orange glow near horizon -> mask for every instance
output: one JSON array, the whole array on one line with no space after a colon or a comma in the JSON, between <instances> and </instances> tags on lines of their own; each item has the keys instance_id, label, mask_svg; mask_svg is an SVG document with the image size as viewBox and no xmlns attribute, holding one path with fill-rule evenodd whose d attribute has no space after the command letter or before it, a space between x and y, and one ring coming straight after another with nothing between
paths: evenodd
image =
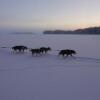
<instances>
[{"instance_id":1,"label":"orange glow near horizon","mask_svg":"<svg viewBox=\"0 0 100 100\"><path fill-rule=\"evenodd\" d=\"M39 20L40 21L36 20L31 20L33 21L29 20L23 20L25 21L21 20L12 20L4 21L2 22L1 20L0 26L3 26L15 28L17 27L18 28L26 28L30 29L35 28L40 29L38 28L43 29L55 29L53 30L57 29L68 30L73 30L83 28L91 27L100 26L100 21L98 17L96 18L97 17L93 17L89 18L77 18L76 20L73 18L68 18L70 19L66 18L65 19L63 18L59 18L64 20L53 19Z\"/></svg>"}]
</instances>

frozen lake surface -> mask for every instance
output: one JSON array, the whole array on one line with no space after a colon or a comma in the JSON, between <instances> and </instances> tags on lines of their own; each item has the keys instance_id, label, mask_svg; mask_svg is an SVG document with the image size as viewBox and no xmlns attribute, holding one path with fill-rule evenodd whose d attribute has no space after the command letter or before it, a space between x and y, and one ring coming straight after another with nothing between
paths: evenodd
<instances>
[{"instance_id":1,"label":"frozen lake surface","mask_svg":"<svg viewBox=\"0 0 100 100\"><path fill-rule=\"evenodd\" d=\"M0 48L0 100L100 100L100 36L98 35L30 35L22 35L24 34L19 35L15 34L3 35L4 34L0 35L0 47L9 47L7 48ZM38 48L42 46L50 46L52 49L52 51L45 55L39 56L34 56L32 57L31 53L27 50L24 54L18 53L14 53L10 48L15 45L25 45L29 47L30 48ZM63 58L58 56L58 51L55 50L60 50L62 49L72 49L76 50L77 54L73 57L71 57Z\"/></svg>"}]
</instances>

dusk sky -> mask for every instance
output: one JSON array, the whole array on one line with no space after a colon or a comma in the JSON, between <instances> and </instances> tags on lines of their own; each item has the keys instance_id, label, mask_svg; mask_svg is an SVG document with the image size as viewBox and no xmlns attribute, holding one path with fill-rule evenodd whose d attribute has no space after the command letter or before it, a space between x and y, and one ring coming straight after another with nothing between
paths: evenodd
<instances>
[{"instance_id":1,"label":"dusk sky","mask_svg":"<svg viewBox=\"0 0 100 100\"><path fill-rule=\"evenodd\" d=\"M93 26L100 26L100 0L0 0L0 28L17 28L34 29L38 29L42 30L47 29L65 29L63 30L72 29L81 28Z\"/></svg>"}]
</instances>

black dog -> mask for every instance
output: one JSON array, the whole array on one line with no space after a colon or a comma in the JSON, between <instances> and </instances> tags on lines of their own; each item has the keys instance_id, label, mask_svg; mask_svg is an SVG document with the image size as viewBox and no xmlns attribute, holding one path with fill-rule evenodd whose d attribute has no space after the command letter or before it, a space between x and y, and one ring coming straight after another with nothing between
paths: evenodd
<instances>
[{"instance_id":1,"label":"black dog","mask_svg":"<svg viewBox=\"0 0 100 100\"><path fill-rule=\"evenodd\" d=\"M28 49L26 46L15 46L11 48L15 51L23 52Z\"/></svg>"},{"instance_id":2,"label":"black dog","mask_svg":"<svg viewBox=\"0 0 100 100\"><path fill-rule=\"evenodd\" d=\"M76 54L76 51L67 49L63 50L62 49L59 53L59 55L66 56L73 56L71 55Z\"/></svg>"},{"instance_id":3,"label":"black dog","mask_svg":"<svg viewBox=\"0 0 100 100\"><path fill-rule=\"evenodd\" d=\"M46 53L52 49L49 47L41 47L40 50L41 53Z\"/></svg>"}]
</instances>

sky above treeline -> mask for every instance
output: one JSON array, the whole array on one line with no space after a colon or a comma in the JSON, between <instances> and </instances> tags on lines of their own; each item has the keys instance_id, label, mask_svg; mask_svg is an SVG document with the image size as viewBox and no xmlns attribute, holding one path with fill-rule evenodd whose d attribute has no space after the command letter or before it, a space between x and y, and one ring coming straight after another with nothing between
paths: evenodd
<instances>
[{"instance_id":1,"label":"sky above treeline","mask_svg":"<svg viewBox=\"0 0 100 100\"><path fill-rule=\"evenodd\" d=\"M35 29L39 30L52 29L64 29L64 30L81 28L95 26L99 26L100 24L100 0L0 0L0 28L6 28L11 29L15 28L16 29L20 28L27 29Z\"/></svg>"}]
</instances>

